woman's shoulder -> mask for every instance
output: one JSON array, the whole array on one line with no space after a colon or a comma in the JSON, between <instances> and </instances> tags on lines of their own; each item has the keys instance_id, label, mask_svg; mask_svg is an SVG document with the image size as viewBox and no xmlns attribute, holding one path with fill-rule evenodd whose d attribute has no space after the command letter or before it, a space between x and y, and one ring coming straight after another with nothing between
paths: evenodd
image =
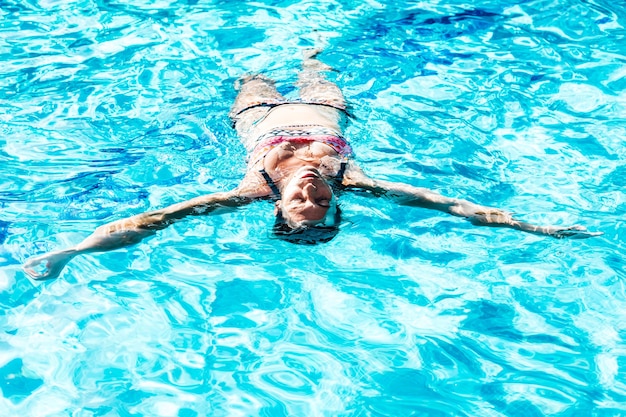
<instances>
[{"instance_id":1,"label":"woman's shoulder","mask_svg":"<svg viewBox=\"0 0 626 417\"><path fill-rule=\"evenodd\" d=\"M254 199L262 199L269 198L274 195L263 174L264 170L261 164L257 164L252 167L248 167L246 174L236 189L237 194L242 197Z\"/></svg>"}]
</instances>

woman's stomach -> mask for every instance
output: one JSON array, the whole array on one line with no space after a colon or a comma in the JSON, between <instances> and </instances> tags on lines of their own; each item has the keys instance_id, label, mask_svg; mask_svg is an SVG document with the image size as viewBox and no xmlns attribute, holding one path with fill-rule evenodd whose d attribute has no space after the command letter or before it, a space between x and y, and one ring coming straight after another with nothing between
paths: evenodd
<instances>
[{"instance_id":1,"label":"woman's stomach","mask_svg":"<svg viewBox=\"0 0 626 417\"><path fill-rule=\"evenodd\" d=\"M342 114L339 110L328 106L309 104L294 103L281 105L271 109L268 113L266 117L255 126L255 130L260 134L276 128L298 125L314 125L328 127L338 132L341 132L340 125Z\"/></svg>"}]
</instances>

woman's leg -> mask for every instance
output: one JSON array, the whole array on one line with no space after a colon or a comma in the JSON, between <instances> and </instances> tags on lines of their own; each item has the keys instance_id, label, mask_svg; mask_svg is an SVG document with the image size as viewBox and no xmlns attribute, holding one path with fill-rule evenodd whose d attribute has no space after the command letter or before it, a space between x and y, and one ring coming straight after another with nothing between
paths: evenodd
<instances>
[{"instance_id":1,"label":"woman's leg","mask_svg":"<svg viewBox=\"0 0 626 417\"><path fill-rule=\"evenodd\" d=\"M272 79L261 75L253 75L241 79L238 87L239 91L229 115L241 139L247 147L250 145L248 135L255 122L263 118L271 108L272 105L286 102L287 100L276 90L275 83Z\"/></svg>"},{"instance_id":2,"label":"woman's leg","mask_svg":"<svg viewBox=\"0 0 626 417\"><path fill-rule=\"evenodd\" d=\"M304 52L303 68L298 77L297 85L300 91L300 96L302 100L308 103L317 103L334 107L341 110L346 110L346 105L345 98L337 85L327 80L322 73L322 71L328 71L333 69L316 59L316 55L322 51L313 49Z\"/></svg>"}]
</instances>

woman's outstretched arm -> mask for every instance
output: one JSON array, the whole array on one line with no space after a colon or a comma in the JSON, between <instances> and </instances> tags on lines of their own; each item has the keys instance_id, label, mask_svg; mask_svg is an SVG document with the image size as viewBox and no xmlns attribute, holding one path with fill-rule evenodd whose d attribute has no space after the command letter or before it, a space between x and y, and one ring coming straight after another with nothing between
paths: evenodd
<instances>
[{"instance_id":1,"label":"woman's outstretched arm","mask_svg":"<svg viewBox=\"0 0 626 417\"><path fill-rule=\"evenodd\" d=\"M601 235L601 232L590 232L583 226L562 227L558 226L539 226L517 220L511 214L500 209L482 206L465 200L445 197L429 189L412 186L407 184L370 179L359 167L353 165L346 172L343 183L347 188L366 190L376 196L386 196L403 205L420 207L437 210L456 216L465 218L475 225L495 227L505 227L539 235L546 235L558 238L570 238L581 239Z\"/></svg>"},{"instance_id":2,"label":"woman's outstretched arm","mask_svg":"<svg viewBox=\"0 0 626 417\"><path fill-rule=\"evenodd\" d=\"M232 191L218 193L202 196L157 210L144 213L109 223L99 227L89 236L76 246L29 259L23 266L25 271L34 279L40 280L54 278L58 276L68 262L76 256L80 254L113 250L138 243L143 239L167 227L175 222L188 216L215 214L235 208L251 202L254 198L246 195L239 188Z\"/></svg>"}]
</instances>

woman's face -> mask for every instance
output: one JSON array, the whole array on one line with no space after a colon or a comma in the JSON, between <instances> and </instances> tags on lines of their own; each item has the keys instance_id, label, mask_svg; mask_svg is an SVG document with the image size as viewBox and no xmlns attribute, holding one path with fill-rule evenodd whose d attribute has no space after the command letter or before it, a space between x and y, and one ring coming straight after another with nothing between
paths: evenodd
<instances>
[{"instance_id":1,"label":"woman's face","mask_svg":"<svg viewBox=\"0 0 626 417\"><path fill-rule=\"evenodd\" d=\"M334 216L336 209L335 198L332 189L317 169L310 167L302 167L297 170L284 188L281 193L281 200L278 204L283 216L291 226L296 227L305 225L309 226L319 224L324 222L328 215Z\"/></svg>"}]
</instances>

